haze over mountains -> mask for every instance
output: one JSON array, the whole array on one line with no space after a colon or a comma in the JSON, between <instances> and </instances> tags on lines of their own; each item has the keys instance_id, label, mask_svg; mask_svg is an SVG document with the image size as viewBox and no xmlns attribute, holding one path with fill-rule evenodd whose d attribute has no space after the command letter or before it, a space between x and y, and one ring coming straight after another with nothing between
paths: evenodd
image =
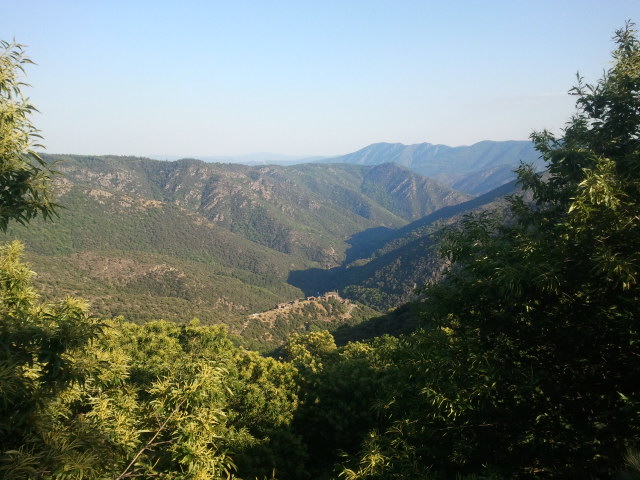
<instances>
[{"instance_id":1,"label":"haze over mountains","mask_svg":"<svg viewBox=\"0 0 640 480\"><path fill-rule=\"evenodd\" d=\"M513 179L513 170L520 162L532 164L539 168L543 166L538 154L530 141L484 141L468 146L451 147L426 143L410 145L395 143L376 143L349 154L327 160L331 162L366 165L374 165L384 163L395 163L406 167L417 173L435 179L452 188L474 195L485 193Z\"/></svg>"},{"instance_id":2,"label":"haze over mountains","mask_svg":"<svg viewBox=\"0 0 640 480\"><path fill-rule=\"evenodd\" d=\"M242 332L248 315L269 309L278 303L334 290L380 311L409 300L414 288L437 276L443 265L433 251L430 234L436 223L447 223L468 210L491 207L515 187L509 182L520 161L531 161L533 154L529 142L483 142L470 147L449 147L429 145L376 144L343 157L290 166L208 163L198 160L162 161L135 157L46 155L47 161L56 162L59 203L66 207L54 223L33 222L28 229L13 226L7 237L23 239L43 291L54 296L76 294L92 300L96 312L104 316L125 315L136 322L159 318L184 322L196 316L206 322L226 322L234 331ZM498 189L475 198L474 193L502 184ZM295 329L308 323L297 317ZM415 172L430 172L438 181ZM451 188L451 184L464 186L465 192Z\"/></svg>"},{"instance_id":3,"label":"haze over mountains","mask_svg":"<svg viewBox=\"0 0 640 480\"><path fill-rule=\"evenodd\" d=\"M539 168L544 168L539 155L530 141L484 141L468 146L451 147L444 145L425 143L406 145L399 143L375 143L349 154L328 157L292 156L268 153L260 153L238 156L205 156L197 158L207 162L225 162L252 165L262 165L266 164L289 165L301 163L342 163L364 165L377 165L385 163L394 163L408 168L416 173L436 180L457 190L474 195L482 194L507 182L514 178L513 171L521 162L534 165ZM177 156L156 155L151 158L165 160L180 160Z\"/></svg>"},{"instance_id":4,"label":"haze over mountains","mask_svg":"<svg viewBox=\"0 0 640 480\"><path fill-rule=\"evenodd\" d=\"M197 155L193 158L211 163L238 163L248 165L264 165L268 164L285 165L289 165L301 163L306 163L323 160L327 158L326 156L287 155L274 153L260 152L242 155L219 155L215 156L205 155L203 156ZM186 158L185 156L173 155L153 154L148 157L152 159L174 161Z\"/></svg>"}]
</instances>

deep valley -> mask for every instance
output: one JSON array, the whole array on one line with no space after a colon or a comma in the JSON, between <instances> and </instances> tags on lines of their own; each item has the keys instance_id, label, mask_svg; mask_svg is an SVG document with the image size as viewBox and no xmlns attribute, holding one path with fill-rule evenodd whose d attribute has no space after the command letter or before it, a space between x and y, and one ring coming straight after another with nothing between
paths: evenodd
<instances>
[{"instance_id":1,"label":"deep valley","mask_svg":"<svg viewBox=\"0 0 640 480\"><path fill-rule=\"evenodd\" d=\"M457 171L458 184L465 170L469 178L477 178L477 170L468 168L468 155L481 154L483 164L490 172L505 161L500 142L491 142L489 151L486 144L453 151L465 161L451 161L451 151L440 145L437 149L446 154L443 160L434 159L433 149L419 162L413 147L413 164L401 165L389 157L389 146L374 145L367 149L367 164L350 158L341 159L352 163L310 163L290 166L207 163L191 159L170 162L132 157L92 157L68 155L48 155L44 158L61 174L55 178L58 204L63 205L55 222L35 221L27 228L13 226L6 237L25 240L28 260L39 274L37 283L47 296L78 295L91 301L96 314L109 318L120 315L138 323L160 318L183 323L197 317L204 324L226 323L232 331L251 338L243 326L250 315L271 309L276 304L332 291L368 307L369 317L410 300L415 288L438 276L444 265L432 249L431 234L440 226L475 208L486 208L514 188L510 183L479 196L458 190L409 169L416 164L424 171L428 159L441 166L441 178L448 179L446 172ZM284 340L287 333L304 327L300 319L266 343L273 346ZM505 142L503 149L512 152L515 144L527 155L528 142ZM516 156L509 167L517 168Z\"/></svg>"}]
</instances>

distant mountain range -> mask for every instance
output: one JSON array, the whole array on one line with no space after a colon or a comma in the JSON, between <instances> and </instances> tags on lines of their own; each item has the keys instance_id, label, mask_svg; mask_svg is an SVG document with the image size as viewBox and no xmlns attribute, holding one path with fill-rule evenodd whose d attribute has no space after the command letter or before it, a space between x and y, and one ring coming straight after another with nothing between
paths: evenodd
<instances>
[{"instance_id":1,"label":"distant mountain range","mask_svg":"<svg viewBox=\"0 0 640 480\"><path fill-rule=\"evenodd\" d=\"M262 152L243 155L226 155L210 156L194 156L193 159L201 160L210 163L238 163L252 166L255 165L265 165L269 164L276 165L289 165L314 162L324 160L327 156L290 155ZM148 157L157 160L163 160L174 161L188 158L183 156L155 154Z\"/></svg>"},{"instance_id":2,"label":"distant mountain range","mask_svg":"<svg viewBox=\"0 0 640 480\"><path fill-rule=\"evenodd\" d=\"M378 165L386 163L394 163L405 167L416 173L436 180L456 190L473 195L485 193L514 179L514 170L522 163L532 164L540 169L545 168L531 141L483 141L472 145L454 147L424 143L409 145L398 143L375 143L349 154L329 157L311 156L296 156L267 153L260 153L238 156L206 156L197 158L206 162L237 163L248 165L291 165L305 163L341 163L363 165ZM165 160L179 160L177 156L156 155L151 158Z\"/></svg>"},{"instance_id":3,"label":"distant mountain range","mask_svg":"<svg viewBox=\"0 0 640 480\"><path fill-rule=\"evenodd\" d=\"M376 143L349 154L320 161L364 165L375 165L385 163L395 163L406 167L417 173L434 179L457 190L474 195L485 193L516 178L513 172L521 163L532 164L540 169L545 168L531 141L483 141L469 146L451 147L426 143L407 145L396 143Z\"/></svg>"},{"instance_id":4,"label":"distant mountain range","mask_svg":"<svg viewBox=\"0 0 640 480\"><path fill-rule=\"evenodd\" d=\"M34 222L27 228L15 226L4 237L24 239L42 287L50 294L79 294L91 300L98 312L104 315L126 314L130 319L142 321L160 317L177 321L197 317L207 322L241 323L244 315L265 310L280 302L305 296L299 288L288 283L290 272L337 267L344 261L349 238L371 228L398 228L441 208L467 201L470 197L397 165L306 164L288 167L206 163L195 159L172 162L126 157L46 156L62 174L57 180L58 200L64 207L55 223Z\"/></svg>"},{"instance_id":5,"label":"distant mountain range","mask_svg":"<svg viewBox=\"0 0 640 480\"><path fill-rule=\"evenodd\" d=\"M64 206L55 222L32 222L28 227L12 226L3 239L20 238L26 243L29 258L45 296L79 295L90 300L98 314L106 316L124 315L134 322L160 318L182 322L198 316L205 323L227 323L233 331L255 341L276 343L258 322L247 322L252 314L273 308L277 304L338 289L341 295L382 311L410 299L414 288L439 275L443 264L434 251L430 234L442 224L453 222L466 211L498 207L502 196L516 188L511 182L475 198L407 168L431 169L442 181L467 167L466 182L508 161L510 151L514 156L510 169L515 167L528 147L510 141L501 146L485 142L468 148L481 154L476 164L467 158L469 151L439 146L373 145L344 159L288 166L209 163L197 160L161 161L136 157L45 155L47 161L56 162L58 202ZM311 324L298 314L287 330ZM438 159L440 167L424 165L428 156ZM396 161L375 163L383 159Z\"/></svg>"}]
</instances>

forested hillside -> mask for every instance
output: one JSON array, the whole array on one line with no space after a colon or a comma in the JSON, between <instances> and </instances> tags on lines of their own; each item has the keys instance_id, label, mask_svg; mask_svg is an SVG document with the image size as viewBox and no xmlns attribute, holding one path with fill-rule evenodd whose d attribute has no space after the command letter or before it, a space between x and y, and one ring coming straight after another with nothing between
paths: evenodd
<instances>
[{"instance_id":1,"label":"forested hillside","mask_svg":"<svg viewBox=\"0 0 640 480\"><path fill-rule=\"evenodd\" d=\"M473 199L450 207L445 207L397 229L379 228L362 232L349 238L350 247L342 265L328 269L315 268L299 271L292 271L289 277L289 283L309 293L321 290L326 286L339 290L347 297L382 311L399 306L416 298L415 292L417 287L440 277L448 262L436 251L437 239L443 227L462 220L463 216L475 212L485 211L504 212L506 205L505 196L516 193L517 189L515 182L511 182Z\"/></svg>"},{"instance_id":2,"label":"forested hillside","mask_svg":"<svg viewBox=\"0 0 640 480\"><path fill-rule=\"evenodd\" d=\"M398 227L441 208L470 198L394 164L366 167L351 165L248 166L229 164L209 164L195 160L168 162L128 157L45 156L46 161L61 173L55 178L57 201L63 205L56 222L33 221L28 228L12 226L5 237L22 239L26 244L28 257L40 274L37 281L46 295L79 294L91 301L96 312L106 316L125 315L128 320L143 321L159 318L184 322L196 317L207 323L224 322L237 331L247 315L272 308L275 304L306 296L302 291L289 283L290 272L334 267L343 262L350 237L364 229ZM335 289L329 281L307 295Z\"/></svg>"},{"instance_id":3,"label":"forested hillside","mask_svg":"<svg viewBox=\"0 0 640 480\"><path fill-rule=\"evenodd\" d=\"M19 237L28 245L28 258L41 273L37 281L45 294L69 292L90 299L96 312L108 316L125 315L129 320L142 321L158 318L183 321L196 317L208 323L223 322L237 330L247 315L268 309L280 302L337 289L347 297L383 311L410 299L415 287L438 275L443 265L433 250L432 234L439 226L477 208L496 208L490 203L514 190L513 182L473 199L391 163L366 167L341 164L251 167L231 164L208 164L194 160L167 162L127 157L46 156L62 174L55 179L59 202L64 205L55 223L34 222L28 228L14 227L7 233L9 238Z\"/></svg>"},{"instance_id":4,"label":"forested hillside","mask_svg":"<svg viewBox=\"0 0 640 480\"><path fill-rule=\"evenodd\" d=\"M474 211L449 223L438 235L436 248L444 263L439 277L420 288L418 300L378 319L332 333L317 328L359 308L333 293L276 305L273 312L252 316L263 327L288 322L307 310L319 323L289 335L283 346L267 357L238 346L224 326L154 320L139 325L120 317L93 316L89 303L75 296L42 300L20 240L0 245L0 477L10 479L258 479L279 480L598 479L624 480L640 478L640 342L638 326L640 247L640 41L632 23L616 32L612 64L600 81L575 85L576 111L559 138L544 130L531 136L547 167L544 175L529 165L517 170L519 188L502 201L493 194L454 209L454 214L498 204L498 209ZM232 293L230 279L269 278L267 271L294 258L318 267L312 256L352 226L317 227L315 212L325 208L344 221L382 220L357 249L363 267L397 250L401 264L419 251L413 245L441 216L436 212L412 224L392 198L400 186L389 190L374 181L368 193L348 187L357 178L363 186L371 170L357 166L315 166L323 175L308 175L307 166L293 169L234 167L224 181L207 184L204 163L186 161L140 176L152 161L103 158L79 159L55 185L52 164L33 151L39 135L31 123L33 107L21 92L20 72L30 63L21 45L0 43L0 227L10 238L22 234L51 262L59 254L68 267L55 274L91 284L113 271L130 288L189 290L189 277L160 262L164 243L180 237L158 221L148 221L149 233L139 237L133 225L153 217L182 221L181 227L210 232L238 253L227 265L214 258L215 247L197 244L179 260L215 266ZM279 225L274 231L259 229L261 222L241 221L235 226L226 216L229 203L253 206ZM132 248L118 263L106 255L119 233L119 218L129 217ZM88 204L105 216L94 224L106 237L81 236L80 221ZM308 223L288 210L281 198L306 199ZM334 193L327 206L315 205L306 190L316 180L320 191ZM251 263L266 250L273 256L266 268ZM283 279L262 289L290 288ZM328 183L334 169L345 182ZM253 337L258 342L271 332L266 328ZM291 235L297 224L307 235ZM388 231L396 220L404 229Z\"/></svg>"}]
</instances>

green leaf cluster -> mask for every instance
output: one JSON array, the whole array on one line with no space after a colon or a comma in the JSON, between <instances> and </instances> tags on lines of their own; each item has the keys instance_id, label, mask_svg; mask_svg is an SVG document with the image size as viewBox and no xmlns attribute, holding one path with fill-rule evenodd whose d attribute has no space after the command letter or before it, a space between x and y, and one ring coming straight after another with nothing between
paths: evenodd
<instances>
[{"instance_id":1,"label":"green leaf cluster","mask_svg":"<svg viewBox=\"0 0 640 480\"><path fill-rule=\"evenodd\" d=\"M276 471L293 476L303 468L304 447L290 427L298 400L295 367L234 346L223 327L199 326L197 320L182 326L160 320L139 326L120 319L99 323L88 315L85 302L70 298L55 304L39 305L30 282L32 274L20 260L21 245L16 243L0 248L0 271L2 316L0 374L0 468L3 478L173 478L196 479L262 477Z\"/></svg>"},{"instance_id":2,"label":"green leaf cluster","mask_svg":"<svg viewBox=\"0 0 640 480\"><path fill-rule=\"evenodd\" d=\"M387 403L391 421L377 428L342 473L347 478L452 478L456 475L480 475L507 478L615 478L623 469L627 451L632 459L640 441L637 379L640 372L638 325L640 249L640 44L631 23L615 35L614 64L597 84L584 84L581 79L571 92L577 96L577 111L558 139L545 130L531 135L548 168L543 174L523 165L517 173L524 193L510 197L508 216L486 213L469 216L458 226L444 232L440 249L452 264L443 279L423 289L423 315L430 328L407 339L405 349L406 379L397 383L399 394Z\"/></svg>"},{"instance_id":3,"label":"green leaf cluster","mask_svg":"<svg viewBox=\"0 0 640 480\"><path fill-rule=\"evenodd\" d=\"M0 41L0 230L5 231L11 220L24 224L39 214L48 219L54 214L56 206L52 201L50 188L51 172L49 167L45 162L34 150L42 146L36 143L40 136L29 118L36 109L24 95L21 89L28 85L20 80L25 71L24 66L33 63L24 53L24 45Z\"/></svg>"},{"instance_id":4,"label":"green leaf cluster","mask_svg":"<svg viewBox=\"0 0 640 480\"><path fill-rule=\"evenodd\" d=\"M162 479L272 478L416 479L637 478L640 440L640 343L638 324L640 249L640 42L631 23L616 33L613 65L599 83L576 85L577 111L559 139L544 130L531 136L548 167L543 174L523 165L517 173L523 192L508 199L508 212L472 214L442 234L440 248L450 265L443 278L424 287L419 305L422 329L409 335L385 336L339 346L327 330L292 335L274 360L234 345L223 327L153 321L140 326L118 318L100 323L89 315L86 303L72 298L53 303L39 302L19 242L0 246L0 470L4 478L157 478ZM170 295L185 295L187 285L175 274L166 285ZM271 234L249 216L241 229L253 228L267 242ZM186 162L194 179L201 164ZM155 279L148 277L135 284L142 289ZM323 309L342 309L329 300ZM371 213L363 203L361 213Z\"/></svg>"}]
</instances>

